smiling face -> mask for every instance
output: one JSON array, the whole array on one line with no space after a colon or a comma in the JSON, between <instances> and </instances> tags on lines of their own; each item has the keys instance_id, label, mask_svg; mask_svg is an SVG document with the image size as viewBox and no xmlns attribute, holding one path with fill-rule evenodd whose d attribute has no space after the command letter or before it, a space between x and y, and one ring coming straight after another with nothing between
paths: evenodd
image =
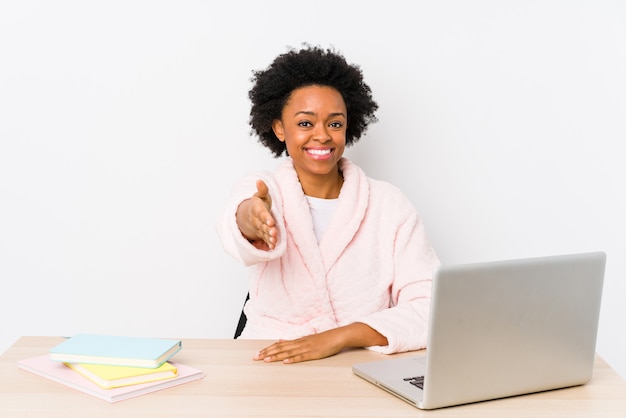
<instances>
[{"instance_id":1,"label":"smiling face","mask_svg":"<svg viewBox=\"0 0 626 418\"><path fill-rule=\"evenodd\" d=\"M347 112L345 103L340 93L332 87L314 85L300 88L293 91L282 111L281 120L274 120L273 127L276 136L285 143L288 154L292 159L297 173L306 195L328 198L329 190L323 191L321 189L337 189L335 193L329 194L337 194L341 185L341 178L337 165L342 156L345 149L347 121Z\"/></svg>"}]
</instances>

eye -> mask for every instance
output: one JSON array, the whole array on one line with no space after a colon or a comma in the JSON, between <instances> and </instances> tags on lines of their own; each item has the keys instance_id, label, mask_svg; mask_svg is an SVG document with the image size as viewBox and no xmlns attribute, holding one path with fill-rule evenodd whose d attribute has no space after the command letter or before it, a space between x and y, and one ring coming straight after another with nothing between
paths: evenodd
<instances>
[{"instance_id":1,"label":"eye","mask_svg":"<svg viewBox=\"0 0 626 418\"><path fill-rule=\"evenodd\" d=\"M338 129L344 126L342 122L338 122L339 121L335 122L331 122L329 125L331 128Z\"/></svg>"},{"instance_id":2,"label":"eye","mask_svg":"<svg viewBox=\"0 0 626 418\"><path fill-rule=\"evenodd\" d=\"M300 121L299 123L298 121L298 126L303 127L310 127L313 125L308 121Z\"/></svg>"}]
</instances>

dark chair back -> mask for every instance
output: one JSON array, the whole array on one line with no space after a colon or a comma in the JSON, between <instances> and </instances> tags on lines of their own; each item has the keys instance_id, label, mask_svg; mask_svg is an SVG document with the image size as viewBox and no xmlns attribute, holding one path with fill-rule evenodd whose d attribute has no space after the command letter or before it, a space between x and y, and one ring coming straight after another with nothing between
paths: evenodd
<instances>
[{"instance_id":1,"label":"dark chair back","mask_svg":"<svg viewBox=\"0 0 626 418\"><path fill-rule=\"evenodd\" d=\"M242 306L242 309L239 321L234 335L234 339L237 339L241 334L246 324L247 320L247 319ZM245 300L243 305L245 306L245 304L249 299L249 293L248 293Z\"/></svg>"}]
</instances>

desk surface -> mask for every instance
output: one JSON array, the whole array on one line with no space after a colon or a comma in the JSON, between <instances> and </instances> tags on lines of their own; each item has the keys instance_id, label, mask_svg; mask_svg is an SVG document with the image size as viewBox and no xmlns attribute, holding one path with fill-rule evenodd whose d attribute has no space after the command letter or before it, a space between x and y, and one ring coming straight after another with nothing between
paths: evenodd
<instances>
[{"instance_id":1,"label":"desk surface","mask_svg":"<svg viewBox=\"0 0 626 418\"><path fill-rule=\"evenodd\" d=\"M84 417L226 417L411 417L419 416L439 417L527 417L531 416L562 417L622 417L626 414L626 382L613 371L601 358L597 356L592 381L583 386L430 411L421 411L354 375L351 370L352 363L384 359L390 357L363 349L347 351L326 359L289 365L277 363L267 364L251 360L254 353L265 345L265 341L183 339L183 349L175 356L174 360L205 371L204 379L112 404L19 369L16 364L18 360L44 354L62 339L54 337L21 337L0 359L0 417L12 418L29 417L63 418ZM414 355L416 353L402 353L394 356Z\"/></svg>"}]
</instances>

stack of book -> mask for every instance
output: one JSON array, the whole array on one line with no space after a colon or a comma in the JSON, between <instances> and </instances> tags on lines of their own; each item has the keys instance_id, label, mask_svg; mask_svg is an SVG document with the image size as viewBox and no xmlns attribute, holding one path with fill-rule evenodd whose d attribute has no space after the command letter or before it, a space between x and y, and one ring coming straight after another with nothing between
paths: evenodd
<instances>
[{"instance_id":1,"label":"stack of book","mask_svg":"<svg viewBox=\"0 0 626 418\"><path fill-rule=\"evenodd\" d=\"M48 354L19 361L18 367L109 402L116 402L203 378L203 371L172 361L172 357L182 349L181 340L90 334L79 334L53 347Z\"/></svg>"}]
</instances>

